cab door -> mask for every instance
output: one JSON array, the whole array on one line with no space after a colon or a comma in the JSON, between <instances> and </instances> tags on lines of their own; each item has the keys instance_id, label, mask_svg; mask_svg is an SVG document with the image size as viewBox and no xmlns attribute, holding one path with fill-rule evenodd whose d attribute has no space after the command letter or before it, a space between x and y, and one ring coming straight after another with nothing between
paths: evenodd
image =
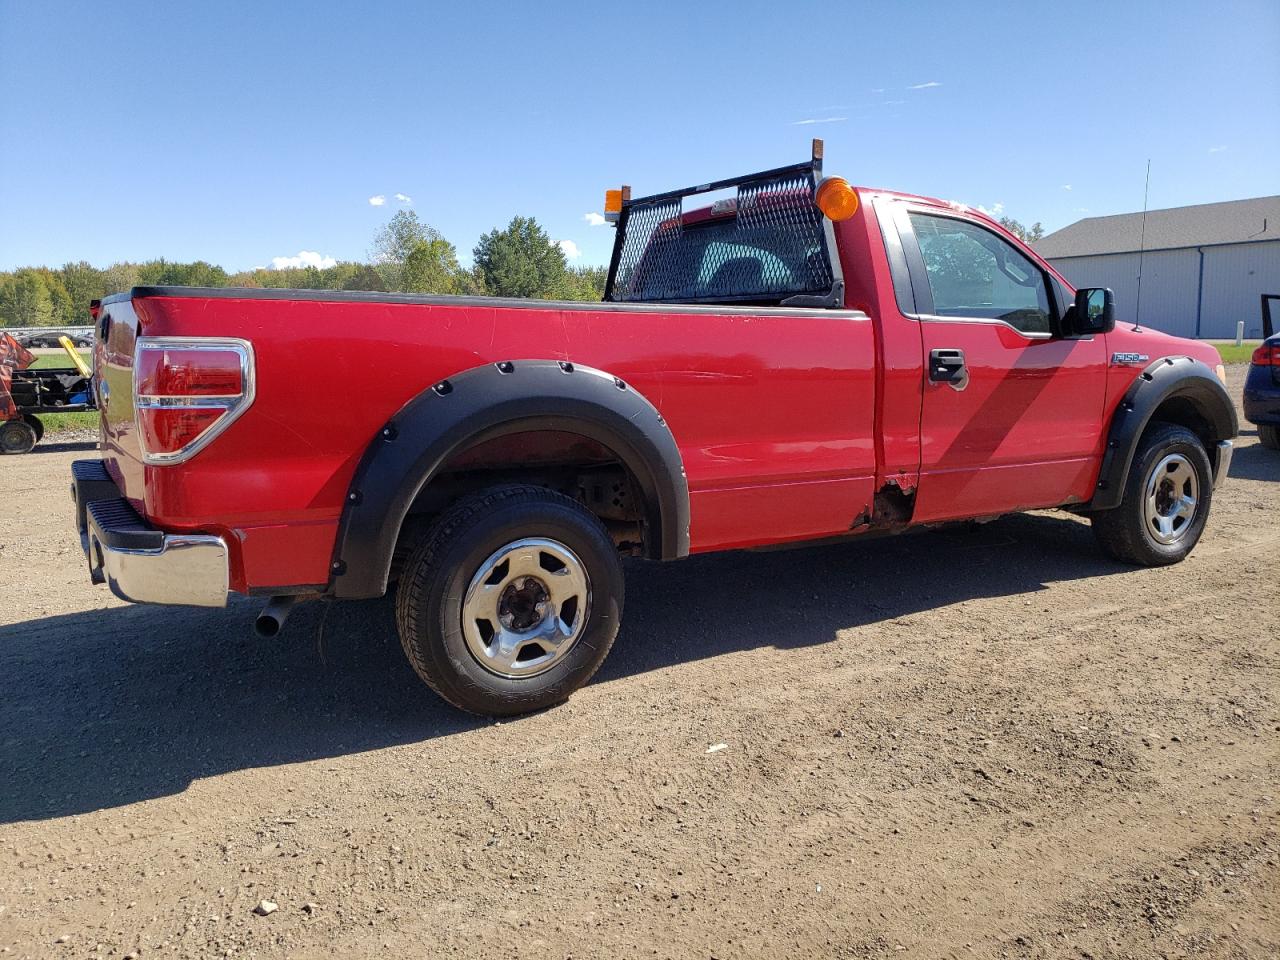
<instances>
[{"instance_id":1,"label":"cab door","mask_svg":"<svg viewBox=\"0 0 1280 960\"><path fill-rule=\"evenodd\" d=\"M1051 278L1041 265L975 218L935 208L902 205L897 216L921 328L924 370L921 416L921 475L912 519L917 522L967 518L1088 500L1098 471L1105 395L1106 350L1105 337L1064 337L1060 325L1062 307Z\"/></svg>"}]
</instances>

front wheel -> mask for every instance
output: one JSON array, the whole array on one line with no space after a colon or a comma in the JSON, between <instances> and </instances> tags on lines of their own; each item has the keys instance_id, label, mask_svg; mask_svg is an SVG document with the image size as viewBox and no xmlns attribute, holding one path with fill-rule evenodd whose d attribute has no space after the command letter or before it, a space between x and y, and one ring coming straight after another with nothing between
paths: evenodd
<instances>
[{"instance_id":1,"label":"front wheel","mask_svg":"<svg viewBox=\"0 0 1280 960\"><path fill-rule=\"evenodd\" d=\"M1280 427L1273 425L1259 425L1258 432L1261 444L1268 449L1276 450L1280 450Z\"/></svg>"},{"instance_id":2,"label":"front wheel","mask_svg":"<svg viewBox=\"0 0 1280 960\"><path fill-rule=\"evenodd\" d=\"M397 623L403 647L416 673L437 693L457 708L484 715L514 715L561 703L596 672L616 637L623 606L623 574L615 545L601 522L577 501L540 486L514 485L491 488L463 499L439 517L405 564L397 591Z\"/></svg>"},{"instance_id":3,"label":"front wheel","mask_svg":"<svg viewBox=\"0 0 1280 960\"><path fill-rule=\"evenodd\" d=\"M1092 525L1100 545L1109 555L1126 562L1148 566L1168 565L1183 560L1198 542L1208 517L1213 490L1212 468L1203 444L1193 432L1182 426L1162 423L1150 426L1135 451L1120 506L1092 516Z\"/></svg>"}]
</instances>

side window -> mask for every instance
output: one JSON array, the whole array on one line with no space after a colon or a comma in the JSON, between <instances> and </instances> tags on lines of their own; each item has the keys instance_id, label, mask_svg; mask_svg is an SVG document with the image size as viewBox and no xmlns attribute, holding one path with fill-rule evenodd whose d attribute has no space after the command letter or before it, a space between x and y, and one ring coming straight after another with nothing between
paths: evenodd
<instances>
[{"instance_id":1,"label":"side window","mask_svg":"<svg viewBox=\"0 0 1280 960\"><path fill-rule=\"evenodd\" d=\"M1043 334L1051 332L1051 307L1044 274L1036 265L995 234L967 221L911 212L909 216L925 265L936 316L947 317L1003 320L1024 333Z\"/></svg>"}]
</instances>

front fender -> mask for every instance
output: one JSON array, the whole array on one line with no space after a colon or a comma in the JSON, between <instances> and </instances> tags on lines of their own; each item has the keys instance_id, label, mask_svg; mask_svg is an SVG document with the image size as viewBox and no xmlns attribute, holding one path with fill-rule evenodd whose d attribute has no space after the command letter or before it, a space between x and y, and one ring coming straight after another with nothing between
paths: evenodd
<instances>
[{"instance_id":1,"label":"front fender","mask_svg":"<svg viewBox=\"0 0 1280 960\"><path fill-rule=\"evenodd\" d=\"M1112 419L1094 496L1087 507L1093 510L1111 509L1119 505L1123 495L1124 485L1143 433L1160 407L1170 400L1185 399L1209 433L1208 440L1215 442L1233 439L1239 430L1235 407L1223 384L1204 362L1184 356L1163 358L1152 363L1136 378L1117 407ZM1210 457L1216 456L1216 450L1210 449Z\"/></svg>"},{"instance_id":2,"label":"front fender","mask_svg":"<svg viewBox=\"0 0 1280 960\"><path fill-rule=\"evenodd\" d=\"M637 479L646 504L646 524L651 556L667 560L688 555L689 548L689 494L679 449L663 418L648 400L622 380L595 368L551 360L518 360L475 367L434 385L405 404L372 440L355 472L345 503L331 565L330 593L341 598L366 598L384 595L401 526L416 496L457 452L476 443L507 434L541 429L573 432L600 442L615 452Z\"/></svg>"}]
</instances>

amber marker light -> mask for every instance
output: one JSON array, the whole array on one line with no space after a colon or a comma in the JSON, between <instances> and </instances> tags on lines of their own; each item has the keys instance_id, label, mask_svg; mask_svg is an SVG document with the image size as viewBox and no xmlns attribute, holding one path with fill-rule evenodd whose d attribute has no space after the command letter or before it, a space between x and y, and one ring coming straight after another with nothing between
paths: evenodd
<instances>
[{"instance_id":1,"label":"amber marker light","mask_svg":"<svg viewBox=\"0 0 1280 960\"><path fill-rule=\"evenodd\" d=\"M834 222L843 221L853 216L858 210L859 202L857 194L843 177L828 177L823 179L816 189L815 202L824 215Z\"/></svg>"},{"instance_id":2,"label":"amber marker light","mask_svg":"<svg viewBox=\"0 0 1280 960\"><path fill-rule=\"evenodd\" d=\"M606 221L612 223L618 222L624 201L629 199L630 188L625 186L620 189L608 189L605 194L604 215Z\"/></svg>"}]
</instances>

